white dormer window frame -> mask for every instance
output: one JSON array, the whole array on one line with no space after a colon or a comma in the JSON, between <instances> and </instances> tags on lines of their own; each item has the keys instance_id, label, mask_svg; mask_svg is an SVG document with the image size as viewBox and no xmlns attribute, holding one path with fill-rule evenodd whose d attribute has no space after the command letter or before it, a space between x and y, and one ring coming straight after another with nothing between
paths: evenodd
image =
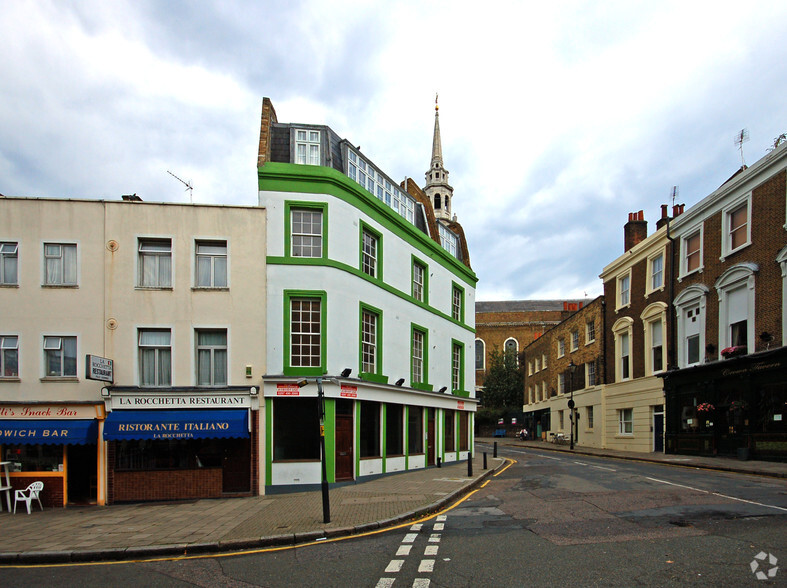
<instances>
[{"instance_id":1,"label":"white dormer window frame","mask_svg":"<svg viewBox=\"0 0 787 588\"><path fill-rule=\"evenodd\" d=\"M722 209L721 253L720 261L725 261L726 257L743 249L751 244L751 237L752 211L751 204L752 194L750 192L733 201Z\"/></svg>"},{"instance_id":2,"label":"white dormer window frame","mask_svg":"<svg viewBox=\"0 0 787 588\"><path fill-rule=\"evenodd\" d=\"M316 129L308 129L294 128L295 140L294 144L295 150L295 163L305 165L321 165L321 131Z\"/></svg>"},{"instance_id":3,"label":"white dormer window frame","mask_svg":"<svg viewBox=\"0 0 787 588\"><path fill-rule=\"evenodd\" d=\"M441 223L438 222L438 229L441 246L451 255L456 258L458 255L458 237L449 229Z\"/></svg>"}]
</instances>

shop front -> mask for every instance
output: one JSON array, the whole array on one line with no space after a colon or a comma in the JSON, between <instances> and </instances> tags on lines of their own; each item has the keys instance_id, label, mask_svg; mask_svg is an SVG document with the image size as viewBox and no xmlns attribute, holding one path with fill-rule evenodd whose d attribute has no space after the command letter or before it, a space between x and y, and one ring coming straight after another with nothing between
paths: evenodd
<instances>
[{"instance_id":1,"label":"shop front","mask_svg":"<svg viewBox=\"0 0 787 588\"><path fill-rule=\"evenodd\" d=\"M23 489L33 482L43 482L45 486L41 495L42 505L52 507L62 507L68 504L105 504L105 489L102 476L104 457L102 445L99 441L99 432L104 416L104 407L100 404L88 404L29 403L25 404L0 404L0 461L6 462L12 489Z\"/></svg>"},{"instance_id":2,"label":"shop front","mask_svg":"<svg viewBox=\"0 0 787 588\"><path fill-rule=\"evenodd\" d=\"M787 346L777 349L709 363L662 374L666 401L666 453L737 456L742 459L753 458L767 460L787 461Z\"/></svg>"},{"instance_id":3,"label":"shop front","mask_svg":"<svg viewBox=\"0 0 787 588\"><path fill-rule=\"evenodd\" d=\"M223 388L219 390L191 389L169 389L160 393L142 389L113 387L102 390L108 410L102 438L108 442L108 482L110 502L162 501L251 495L255 493L258 481L257 455L259 401L256 387Z\"/></svg>"}]
</instances>

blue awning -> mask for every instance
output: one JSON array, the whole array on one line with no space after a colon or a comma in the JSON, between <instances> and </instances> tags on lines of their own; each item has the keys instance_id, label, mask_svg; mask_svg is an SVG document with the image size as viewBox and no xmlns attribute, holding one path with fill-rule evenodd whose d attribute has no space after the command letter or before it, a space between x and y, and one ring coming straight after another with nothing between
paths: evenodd
<instances>
[{"instance_id":1,"label":"blue awning","mask_svg":"<svg viewBox=\"0 0 787 588\"><path fill-rule=\"evenodd\" d=\"M0 420L0 443L7 444L55 444L59 445L72 444L92 444L97 443L98 420L92 419L86 420Z\"/></svg>"},{"instance_id":2,"label":"blue awning","mask_svg":"<svg viewBox=\"0 0 787 588\"><path fill-rule=\"evenodd\" d=\"M205 438L248 438L248 411L244 409L224 409L220 410L115 410L108 414L104 426L104 441L126 440L171 440Z\"/></svg>"}]
</instances>

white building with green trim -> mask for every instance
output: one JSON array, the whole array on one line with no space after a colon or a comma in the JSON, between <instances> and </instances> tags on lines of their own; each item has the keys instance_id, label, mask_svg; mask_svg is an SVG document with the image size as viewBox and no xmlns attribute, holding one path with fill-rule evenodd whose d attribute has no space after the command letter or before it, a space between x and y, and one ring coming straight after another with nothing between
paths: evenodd
<instances>
[{"instance_id":1,"label":"white building with green trim","mask_svg":"<svg viewBox=\"0 0 787 588\"><path fill-rule=\"evenodd\" d=\"M473 449L474 411L474 317L476 276L470 267L466 241L460 225L445 212L453 197L443 165L437 111L432 161L423 191L410 178L398 185L358 149L324 125L278 123L271 101L265 98L263 106L258 163L259 205L267 210L266 277L267 290L266 373L263 378L265 433L262 463L266 493L321 483L320 434L324 430L328 482L343 482L465 459ZM324 392L324 429L320 426L318 388ZM443 205L435 216L435 196Z\"/></svg>"}]
</instances>

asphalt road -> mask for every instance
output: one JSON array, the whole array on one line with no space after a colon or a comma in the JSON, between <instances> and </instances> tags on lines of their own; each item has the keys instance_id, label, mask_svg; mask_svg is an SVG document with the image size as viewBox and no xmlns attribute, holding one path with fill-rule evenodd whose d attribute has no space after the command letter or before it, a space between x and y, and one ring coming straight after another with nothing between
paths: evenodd
<instances>
[{"instance_id":1,"label":"asphalt road","mask_svg":"<svg viewBox=\"0 0 787 588\"><path fill-rule=\"evenodd\" d=\"M458 504L432 519L369 536L259 553L185 560L0 570L0 586L343 586L685 586L748 586L787 585L787 570L772 570L787 563L787 481L736 474L516 448L503 448L499 453L516 461ZM758 581L755 572L765 573L766 579Z\"/></svg>"}]
</instances>

